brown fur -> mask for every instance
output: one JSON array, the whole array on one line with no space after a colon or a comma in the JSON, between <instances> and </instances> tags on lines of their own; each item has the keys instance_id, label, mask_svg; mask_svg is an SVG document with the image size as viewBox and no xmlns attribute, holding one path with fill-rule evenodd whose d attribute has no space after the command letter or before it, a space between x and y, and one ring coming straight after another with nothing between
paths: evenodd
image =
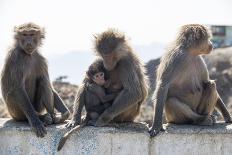
<instances>
[{"instance_id":1,"label":"brown fur","mask_svg":"<svg viewBox=\"0 0 232 155\"><path fill-rule=\"evenodd\" d=\"M9 113L15 120L19 121L28 120L34 132L36 132L37 136L42 137L46 134L46 131L43 124L41 120L48 124L55 123L63 122L69 115L69 111L53 88L51 84L49 79L47 63L45 58L40 54L38 49L41 44L44 37L44 29L35 24L31 23L26 23L15 28L15 43L8 52L6 58L4 66L2 71L1 78L1 84L2 94L5 102L8 108ZM62 113L62 116L57 116L54 112L54 107L60 112ZM46 108L47 114L41 115Z\"/></svg>"},{"instance_id":2,"label":"brown fur","mask_svg":"<svg viewBox=\"0 0 232 155\"><path fill-rule=\"evenodd\" d=\"M156 81L157 85L154 94L154 104L156 105L155 112L154 121L150 131L151 136L155 136L159 132L162 127L162 120L163 108L165 108L166 119L168 123L185 124L212 125L214 121L211 115L215 107L222 112L223 115L226 122L231 122L231 118L229 113L223 102L217 92L213 82L210 82L209 74L205 63L201 55L210 53L212 49L212 45L209 39L211 35L207 28L205 26L197 24L183 25L175 41L162 58L157 71L157 77ZM204 89L205 82L207 87Z\"/></svg>"},{"instance_id":3,"label":"brown fur","mask_svg":"<svg viewBox=\"0 0 232 155\"><path fill-rule=\"evenodd\" d=\"M117 122L132 122L139 113L140 107L145 100L147 96L148 92L148 87L146 77L144 74L144 70L143 65L135 54L133 50L129 45L124 34L114 29L110 29L96 36L95 47L96 53L103 59L103 63L108 73L111 83L107 89L107 92L114 92L121 89L121 92L110 107L106 109L102 115L99 118L96 124L98 126L102 126L107 125L110 121Z\"/></svg>"}]
</instances>

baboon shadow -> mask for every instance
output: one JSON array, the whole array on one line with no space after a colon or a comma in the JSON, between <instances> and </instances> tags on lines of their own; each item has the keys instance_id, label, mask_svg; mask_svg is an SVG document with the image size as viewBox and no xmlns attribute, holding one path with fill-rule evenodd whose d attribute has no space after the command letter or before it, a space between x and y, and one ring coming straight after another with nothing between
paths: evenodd
<instances>
[{"instance_id":1,"label":"baboon shadow","mask_svg":"<svg viewBox=\"0 0 232 155\"><path fill-rule=\"evenodd\" d=\"M29 123L27 122L29 121L18 121L11 119L7 120L3 125L3 127L30 127Z\"/></svg>"},{"instance_id":2,"label":"baboon shadow","mask_svg":"<svg viewBox=\"0 0 232 155\"><path fill-rule=\"evenodd\" d=\"M232 129L232 124L230 123L218 122L211 126L192 125L187 125L189 124L183 125L173 124L169 123L164 125L165 131L165 132L170 133L202 133L225 133L232 132L228 129Z\"/></svg>"}]
</instances>

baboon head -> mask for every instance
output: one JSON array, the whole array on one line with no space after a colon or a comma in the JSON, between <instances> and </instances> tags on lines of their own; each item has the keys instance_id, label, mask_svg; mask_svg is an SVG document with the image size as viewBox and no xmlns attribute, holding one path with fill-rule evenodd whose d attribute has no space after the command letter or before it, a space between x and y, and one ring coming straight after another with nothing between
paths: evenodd
<instances>
[{"instance_id":1,"label":"baboon head","mask_svg":"<svg viewBox=\"0 0 232 155\"><path fill-rule=\"evenodd\" d=\"M94 82L98 85L101 86L105 84L105 71L106 71L101 60L99 60L101 59L97 60L92 64L90 66L87 72L86 73L87 77L89 80L90 81Z\"/></svg>"},{"instance_id":2,"label":"baboon head","mask_svg":"<svg viewBox=\"0 0 232 155\"><path fill-rule=\"evenodd\" d=\"M126 42L125 35L121 32L120 32L115 29L108 29L108 30L100 34L95 36L95 48L96 52L99 56L103 58L103 63L105 68L110 71L111 70L115 68L118 62L123 56L127 55L128 50L126 50L128 47Z\"/></svg>"},{"instance_id":3,"label":"baboon head","mask_svg":"<svg viewBox=\"0 0 232 155\"><path fill-rule=\"evenodd\" d=\"M210 40L211 36L211 32L209 31L207 27L199 24L190 24L182 26L178 35L176 44L182 46L182 47L191 51L192 50L194 55L207 54L208 54L212 51L213 47L212 43Z\"/></svg>"},{"instance_id":4,"label":"baboon head","mask_svg":"<svg viewBox=\"0 0 232 155\"><path fill-rule=\"evenodd\" d=\"M33 23L26 23L15 27L14 30L16 43L22 48L24 52L28 54L32 54L41 44L41 42L44 37L44 28L42 28L39 26Z\"/></svg>"}]
</instances>

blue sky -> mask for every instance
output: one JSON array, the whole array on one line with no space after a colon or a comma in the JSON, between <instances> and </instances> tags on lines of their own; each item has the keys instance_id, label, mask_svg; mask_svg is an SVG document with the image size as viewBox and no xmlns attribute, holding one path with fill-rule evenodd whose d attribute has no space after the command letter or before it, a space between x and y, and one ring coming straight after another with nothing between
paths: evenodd
<instances>
[{"instance_id":1,"label":"blue sky","mask_svg":"<svg viewBox=\"0 0 232 155\"><path fill-rule=\"evenodd\" d=\"M145 61L160 56L164 50L157 50L157 48L163 49L174 37L179 27L184 24L193 23L209 24L232 25L232 1L228 0L152 0L119 0L115 1L111 0L100 0L96 1L84 0L40 0L36 1L30 0L0 0L0 7L0 66L2 63L2 59L5 55L5 51L12 41L12 31L14 26L26 22L32 21L46 28L47 34L42 48L42 52L48 59L50 63L50 74L53 79L58 75L68 74L72 82L78 83L82 80L82 76L77 77L72 74L59 69L56 65L56 58L62 61L60 58L70 55L74 52L81 53L86 62L82 63L77 63L75 67L78 75L83 74L93 58L93 34L101 32L110 27L114 27L126 33L130 40L132 46L138 50L138 55ZM66 66L68 62L61 62ZM154 47L154 53L152 51Z\"/></svg>"}]
</instances>

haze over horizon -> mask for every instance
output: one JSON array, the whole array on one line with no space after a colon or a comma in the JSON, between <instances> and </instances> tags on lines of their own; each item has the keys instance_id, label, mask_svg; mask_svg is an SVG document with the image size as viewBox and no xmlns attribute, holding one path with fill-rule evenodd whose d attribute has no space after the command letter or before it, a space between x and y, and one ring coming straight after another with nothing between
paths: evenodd
<instances>
[{"instance_id":1,"label":"haze over horizon","mask_svg":"<svg viewBox=\"0 0 232 155\"><path fill-rule=\"evenodd\" d=\"M44 0L37 1L33 0L1 0L0 5L0 35L0 65L2 65L6 49L12 43L12 31L14 26L31 21L45 27L47 32L41 52L48 58L50 75L52 80L59 75L66 75L69 77L68 81L76 84L80 83L88 66L94 58L93 52L93 34L99 33L110 27L116 28L126 33L130 40L132 46L144 62L156 58L162 54L166 45L173 39L179 27L184 24L194 23L222 25L232 25L232 1L228 0L223 0L219 1L213 0L177 0L173 1L163 0L159 0L155 1L151 0L138 1L128 0L127 1L121 0L116 1L110 0L101 0L97 1L65 0L58 1L52 0L48 1Z\"/></svg>"}]
</instances>

